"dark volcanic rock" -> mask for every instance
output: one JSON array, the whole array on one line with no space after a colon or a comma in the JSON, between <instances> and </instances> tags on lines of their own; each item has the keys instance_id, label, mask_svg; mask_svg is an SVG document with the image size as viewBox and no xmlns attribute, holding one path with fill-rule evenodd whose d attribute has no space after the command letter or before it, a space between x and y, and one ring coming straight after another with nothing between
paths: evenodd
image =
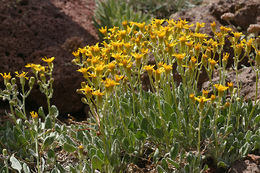
<instances>
[{"instance_id":1,"label":"dark volcanic rock","mask_svg":"<svg viewBox=\"0 0 260 173\"><path fill-rule=\"evenodd\" d=\"M0 0L0 71L1 72L10 72L14 75L14 71L29 71L23 67L28 63L42 63L41 58L46 56L49 57L55 56L56 58L54 62L55 67L54 72L54 76L55 80L54 85L54 96L51 103L56 105L61 113L61 114L78 112L84 110L84 106L79 99L82 97L75 93L76 89L80 87L80 83L83 79L80 74L75 70L78 68L70 63L73 58L72 51L87 44L93 44L97 42L97 38L96 35L90 33L84 28L75 22L58 8L49 0L24 0L18 1ZM28 106L32 103L38 107L45 104L45 97L38 90L34 89L29 99ZM89 18L90 14L82 14L82 18ZM1 77L0 82L2 84L2 79Z\"/></svg>"}]
</instances>

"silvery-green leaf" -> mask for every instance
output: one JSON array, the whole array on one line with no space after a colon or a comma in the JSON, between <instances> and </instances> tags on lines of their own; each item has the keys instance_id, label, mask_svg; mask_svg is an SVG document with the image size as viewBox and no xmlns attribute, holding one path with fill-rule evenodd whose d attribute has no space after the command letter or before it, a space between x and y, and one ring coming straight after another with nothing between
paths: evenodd
<instances>
[{"instance_id":1,"label":"silvery-green leaf","mask_svg":"<svg viewBox=\"0 0 260 173\"><path fill-rule=\"evenodd\" d=\"M23 169L24 173L30 173L30 170L26 163L23 164Z\"/></svg>"},{"instance_id":2,"label":"silvery-green leaf","mask_svg":"<svg viewBox=\"0 0 260 173\"><path fill-rule=\"evenodd\" d=\"M14 154L10 157L11 167L16 170L20 173L21 173L22 167L20 163L14 156Z\"/></svg>"},{"instance_id":3,"label":"silvery-green leaf","mask_svg":"<svg viewBox=\"0 0 260 173\"><path fill-rule=\"evenodd\" d=\"M68 144L69 143L65 143L63 147L65 151L69 152L73 152L77 150L77 148L72 145Z\"/></svg>"}]
</instances>

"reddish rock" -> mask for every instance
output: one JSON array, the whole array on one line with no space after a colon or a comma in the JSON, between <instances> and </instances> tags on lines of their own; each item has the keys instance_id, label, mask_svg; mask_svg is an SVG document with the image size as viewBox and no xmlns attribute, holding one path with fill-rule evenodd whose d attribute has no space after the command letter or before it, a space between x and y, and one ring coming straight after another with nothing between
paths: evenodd
<instances>
[{"instance_id":1,"label":"reddish rock","mask_svg":"<svg viewBox=\"0 0 260 173\"><path fill-rule=\"evenodd\" d=\"M14 76L14 71L28 70L23 67L28 63L42 63L41 58L46 56L49 57L56 56L54 63L55 66L54 75L55 80L54 85L54 96L51 103L57 106L61 114L80 112L83 113L84 107L80 100L81 96L76 93L76 89L80 87L80 83L83 79L81 75L75 70L78 68L70 63L73 58L72 51L87 44L93 44L97 42L97 36L93 27L91 18L95 4L94 0L88 1L70 0L72 1L63 1L59 3L55 0L27 0L17 1L1 0L0 5L0 72L12 72ZM37 90L34 89L28 101L28 108L32 105L38 107L45 104L45 96ZM0 84L4 83L1 77ZM81 16L76 15L81 11ZM74 15L78 17L70 17ZM57 7L63 7L62 9Z\"/></svg>"}]
</instances>

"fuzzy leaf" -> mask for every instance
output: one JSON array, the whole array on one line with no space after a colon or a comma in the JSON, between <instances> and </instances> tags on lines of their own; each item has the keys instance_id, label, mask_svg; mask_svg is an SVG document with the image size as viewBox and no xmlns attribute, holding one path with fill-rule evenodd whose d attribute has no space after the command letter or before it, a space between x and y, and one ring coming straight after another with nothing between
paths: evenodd
<instances>
[{"instance_id":1,"label":"fuzzy leaf","mask_svg":"<svg viewBox=\"0 0 260 173\"><path fill-rule=\"evenodd\" d=\"M69 152L73 152L77 150L75 146L74 148L74 146L67 143L65 143L63 147L65 151Z\"/></svg>"},{"instance_id":2,"label":"fuzzy leaf","mask_svg":"<svg viewBox=\"0 0 260 173\"><path fill-rule=\"evenodd\" d=\"M141 130L138 130L136 134L136 138L140 140L144 140L147 136L145 132L146 131Z\"/></svg>"},{"instance_id":3,"label":"fuzzy leaf","mask_svg":"<svg viewBox=\"0 0 260 173\"><path fill-rule=\"evenodd\" d=\"M254 124L257 125L259 125L260 121L260 114L256 116L254 120Z\"/></svg>"},{"instance_id":4,"label":"fuzzy leaf","mask_svg":"<svg viewBox=\"0 0 260 173\"><path fill-rule=\"evenodd\" d=\"M172 160L173 159L167 158L167 161L171 164L178 169L180 167L179 164Z\"/></svg>"},{"instance_id":5,"label":"fuzzy leaf","mask_svg":"<svg viewBox=\"0 0 260 173\"><path fill-rule=\"evenodd\" d=\"M45 128L47 129L51 129L52 127L52 121L49 115L48 115L45 120Z\"/></svg>"},{"instance_id":6,"label":"fuzzy leaf","mask_svg":"<svg viewBox=\"0 0 260 173\"><path fill-rule=\"evenodd\" d=\"M175 160L178 154L179 150L179 144L178 143L174 143L176 144L171 148L170 153L171 159L174 160Z\"/></svg>"},{"instance_id":7,"label":"fuzzy leaf","mask_svg":"<svg viewBox=\"0 0 260 173\"><path fill-rule=\"evenodd\" d=\"M56 106L54 105L52 105L50 109L50 115L52 115L52 116L57 118L59 114L59 112Z\"/></svg>"},{"instance_id":8,"label":"fuzzy leaf","mask_svg":"<svg viewBox=\"0 0 260 173\"><path fill-rule=\"evenodd\" d=\"M30 173L30 170L26 163L23 164L23 169L24 173Z\"/></svg>"},{"instance_id":9,"label":"fuzzy leaf","mask_svg":"<svg viewBox=\"0 0 260 173\"><path fill-rule=\"evenodd\" d=\"M46 118L43 108L44 107L40 107L38 110L38 112L39 116L43 118L44 120Z\"/></svg>"},{"instance_id":10,"label":"fuzzy leaf","mask_svg":"<svg viewBox=\"0 0 260 173\"><path fill-rule=\"evenodd\" d=\"M14 156L14 154L10 157L11 167L16 170L20 173L21 173L22 167L20 163Z\"/></svg>"},{"instance_id":11,"label":"fuzzy leaf","mask_svg":"<svg viewBox=\"0 0 260 173\"><path fill-rule=\"evenodd\" d=\"M24 120L26 120L27 119L25 115L19 110L16 108L15 110L15 114L20 118Z\"/></svg>"},{"instance_id":12,"label":"fuzzy leaf","mask_svg":"<svg viewBox=\"0 0 260 173\"><path fill-rule=\"evenodd\" d=\"M56 135L54 135L46 137L43 143L42 149L44 150L50 146L52 146L50 145L54 142L55 136Z\"/></svg>"},{"instance_id":13,"label":"fuzzy leaf","mask_svg":"<svg viewBox=\"0 0 260 173\"><path fill-rule=\"evenodd\" d=\"M97 157L99 156L95 155L94 155L91 160L93 170L97 169L102 170L102 165L103 163L101 159Z\"/></svg>"},{"instance_id":14,"label":"fuzzy leaf","mask_svg":"<svg viewBox=\"0 0 260 173\"><path fill-rule=\"evenodd\" d=\"M157 147L154 153L153 158L155 161L159 159L159 149Z\"/></svg>"},{"instance_id":15,"label":"fuzzy leaf","mask_svg":"<svg viewBox=\"0 0 260 173\"><path fill-rule=\"evenodd\" d=\"M142 122L141 123L141 127L143 131L144 129L144 131L148 132L148 130L149 122L147 118L143 118Z\"/></svg>"},{"instance_id":16,"label":"fuzzy leaf","mask_svg":"<svg viewBox=\"0 0 260 173\"><path fill-rule=\"evenodd\" d=\"M157 165L157 169L156 167L158 173L166 173L166 171L159 165Z\"/></svg>"}]
</instances>

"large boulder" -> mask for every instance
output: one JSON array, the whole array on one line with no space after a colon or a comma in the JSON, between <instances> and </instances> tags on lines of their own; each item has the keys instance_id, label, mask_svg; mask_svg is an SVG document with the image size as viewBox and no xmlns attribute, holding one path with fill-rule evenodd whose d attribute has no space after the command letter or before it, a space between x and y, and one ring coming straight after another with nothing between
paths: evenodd
<instances>
[{"instance_id":1,"label":"large boulder","mask_svg":"<svg viewBox=\"0 0 260 173\"><path fill-rule=\"evenodd\" d=\"M232 24L234 29L238 29L240 31L246 31L250 24L260 24L260 0L205 0L203 4L194 8L189 9L172 14L170 18L172 18L176 20L180 18L185 19L191 23L196 24L196 22L205 22L205 27L201 29L201 32L211 35L213 34L210 28L210 23L215 21L218 27L221 25L228 25ZM230 13L234 14L233 20L232 18L229 23L220 17L226 13Z\"/></svg>"},{"instance_id":2,"label":"large boulder","mask_svg":"<svg viewBox=\"0 0 260 173\"><path fill-rule=\"evenodd\" d=\"M29 70L23 67L28 63L42 63L41 58L55 56L54 67L54 95L51 103L57 106L62 116L63 115L69 113L77 113L82 114L84 110L84 105L80 102L81 96L76 93L76 89L80 87L80 84L83 79L80 73L76 72L77 67L71 64L71 60L73 59L72 51L87 44L93 44L97 42L97 37L91 24L91 19L92 11L84 4L80 4L81 1L77 1L78 7L69 11L80 11L80 8L88 9L87 13L82 13L80 17L85 25L81 25L79 18L76 23L71 16L65 14L64 10L56 7L57 1L43 0L21 0L17 1L1 0L0 5L0 72L12 72L13 76L15 71L27 71ZM34 109L42 105L46 105L46 100L43 94L38 91L36 86L28 100L27 107L34 106ZM63 1L64 5L70 5L68 1ZM1 88L3 88L2 77L0 80ZM86 30L87 27L91 29Z\"/></svg>"}]
</instances>

